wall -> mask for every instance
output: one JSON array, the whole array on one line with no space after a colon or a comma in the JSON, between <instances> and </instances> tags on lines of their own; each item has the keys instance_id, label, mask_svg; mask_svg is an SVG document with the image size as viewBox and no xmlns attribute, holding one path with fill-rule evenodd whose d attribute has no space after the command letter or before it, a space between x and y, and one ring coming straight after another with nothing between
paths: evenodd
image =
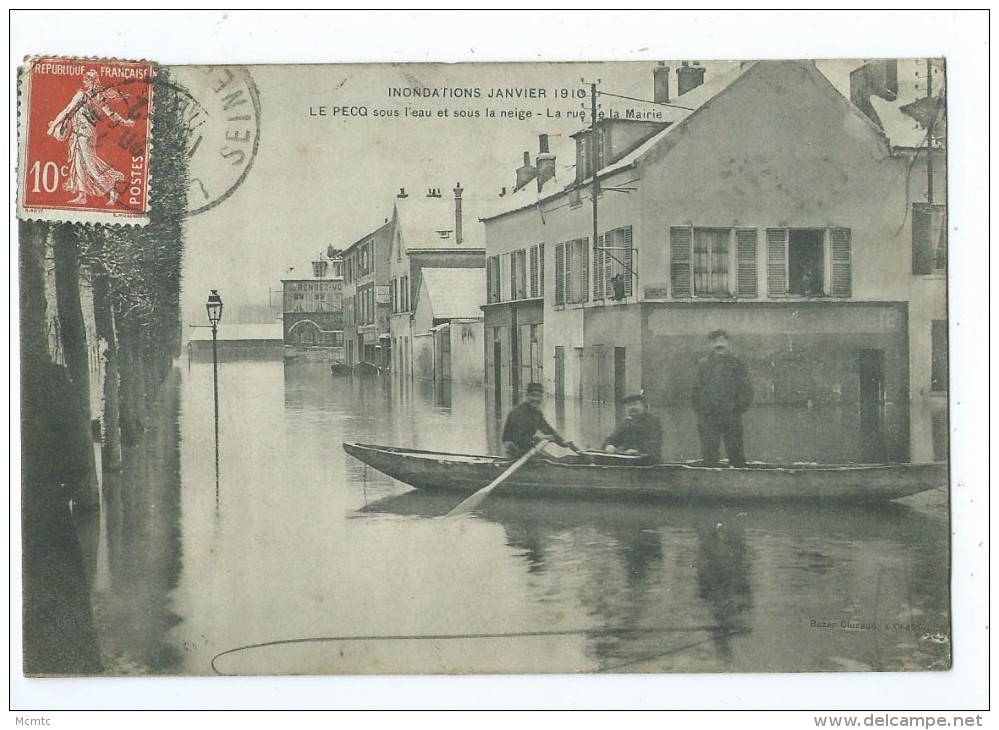
<instances>
[{"instance_id":1,"label":"wall","mask_svg":"<svg viewBox=\"0 0 999 730\"><path fill-rule=\"evenodd\" d=\"M454 320L448 328L441 331L441 336L448 337L450 346L450 379L454 382L477 385L481 385L485 383L483 367L484 333L482 320Z\"/></svg>"}]
</instances>

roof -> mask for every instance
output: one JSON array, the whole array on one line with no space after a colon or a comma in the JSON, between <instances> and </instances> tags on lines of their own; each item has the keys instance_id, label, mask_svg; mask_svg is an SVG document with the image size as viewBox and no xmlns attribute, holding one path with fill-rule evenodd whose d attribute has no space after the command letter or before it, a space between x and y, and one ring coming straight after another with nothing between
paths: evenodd
<instances>
[{"instance_id":1,"label":"roof","mask_svg":"<svg viewBox=\"0 0 999 730\"><path fill-rule=\"evenodd\" d=\"M485 291L486 285L485 270L481 268L426 268L422 270L423 286L428 296L433 317L437 319L473 319L482 318L481 305L485 303Z\"/></svg>"},{"instance_id":2,"label":"roof","mask_svg":"<svg viewBox=\"0 0 999 730\"><path fill-rule=\"evenodd\" d=\"M372 239L384 230L392 226L392 220L386 220L386 221L371 231L365 234L342 250L341 258L345 255L361 243Z\"/></svg>"},{"instance_id":3,"label":"roof","mask_svg":"<svg viewBox=\"0 0 999 730\"><path fill-rule=\"evenodd\" d=\"M484 247L483 233L477 223L477 218L474 211L478 204L473 198L462 198L463 236L462 244L458 244L455 232L455 202L453 197L428 198L410 197L395 199L395 216L402 234L402 239L407 250L420 249L471 249ZM439 232L447 232L446 236Z\"/></svg>"},{"instance_id":4,"label":"roof","mask_svg":"<svg viewBox=\"0 0 999 730\"><path fill-rule=\"evenodd\" d=\"M689 117L698 111L745 73L754 63L742 64L734 63L731 69L710 76L700 85L662 107L664 118L655 121L669 125L627 154L598 171L598 177L602 177L629 166L662 140ZM575 183L575 164L567 167L556 168L556 179L560 177L568 183L564 187L546 183L543 190L538 194L535 184L530 184L525 188L505 198L484 216L483 220L498 217L557 197L573 187ZM603 120L604 124L610 122L617 123L623 120ZM576 136L588 130L588 127L571 136Z\"/></svg>"},{"instance_id":5,"label":"roof","mask_svg":"<svg viewBox=\"0 0 999 730\"><path fill-rule=\"evenodd\" d=\"M218 341L247 340L283 340L283 324L279 322L273 323L239 324L227 324L223 321L218 327ZM206 325L188 325L190 341L211 340L212 336L211 327Z\"/></svg>"}]
</instances>

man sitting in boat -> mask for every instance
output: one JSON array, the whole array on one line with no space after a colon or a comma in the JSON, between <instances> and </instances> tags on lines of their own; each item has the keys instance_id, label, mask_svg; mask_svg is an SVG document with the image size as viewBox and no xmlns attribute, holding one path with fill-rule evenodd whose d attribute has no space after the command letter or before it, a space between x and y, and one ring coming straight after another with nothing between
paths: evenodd
<instances>
[{"instance_id":1,"label":"man sitting in boat","mask_svg":"<svg viewBox=\"0 0 999 730\"><path fill-rule=\"evenodd\" d=\"M560 446L576 450L574 445L564 439L546 420L540 409L543 398L543 387L537 383L531 383L527 386L525 399L508 414L502 433L502 440L507 456L511 458L518 458L531 449L539 438L546 438Z\"/></svg>"},{"instance_id":2,"label":"man sitting in boat","mask_svg":"<svg viewBox=\"0 0 999 730\"><path fill-rule=\"evenodd\" d=\"M604 450L608 453L639 457L636 461L645 464L661 463L662 429L660 419L649 412L646 400L642 394L627 396L622 402L625 410L625 418L618 424L616 430L604 441Z\"/></svg>"}]
</instances>

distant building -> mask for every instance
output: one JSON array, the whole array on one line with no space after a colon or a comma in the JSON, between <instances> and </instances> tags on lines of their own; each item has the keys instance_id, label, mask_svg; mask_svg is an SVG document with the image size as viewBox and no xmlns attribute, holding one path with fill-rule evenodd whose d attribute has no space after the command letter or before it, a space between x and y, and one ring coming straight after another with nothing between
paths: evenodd
<instances>
[{"instance_id":1,"label":"distant building","mask_svg":"<svg viewBox=\"0 0 999 730\"><path fill-rule=\"evenodd\" d=\"M389 220L343 250L344 275L345 363L352 366L362 362L384 370L389 367L391 360L389 320L389 262L388 255L393 225Z\"/></svg>"},{"instance_id":2,"label":"distant building","mask_svg":"<svg viewBox=\"0 0 999 730\"><path fill-rule=\"evenodd\" d=\"M283 329L281 323L265 324L234 324L223 322L218 325L217 344L218 358L220 362L239 360L281 360L284 356ZM189 327L188 356L191 362L212 362L212 328L206 325Z\"/></svg>"},{"instance_id":3,"label":"distant building","mask_svg":"<svg viewBox=\"0 0 999 730\"><path fill-rule=\"evenodd\" d=\"M893 149L883 129L848 100L809 62L740 63L706 80L704 68L678 68L679 91L662 123L607 118L577 134L575 177L565 185L549 185L537 171L554 165L542 156L517 170L517 191L500 201L502 207L484 218L487 267L484 362L487 384L505 399L515 400L528 380L542 380L556 397L612 402L641 389L659 406L676 406L675 419L685 431L695 429L688 403L698 360L708 352L707 332L723 327L749 366L758 403L752 418L766 419L765 405L801 406L808 433L791 422L766 424L767 434L783 432L821 456L822 431L855 434L863 460L927 460L940 453L940 437L932 448L930 417L909 422L916 400L940 386L939 327L946 329L943 262L932 209L924 213L909 190L912 157ZM663 101L661 68L653 74L657 101Z\"/></svg>"},{"instance_id":4,"label":"distant building","mask_svg":"<svg viewBox=\"0 0 999 730\"><path fill-rule=\"evenodd\" d=\"M312 278L283 279L283 340L286 357L290 359L329 360L343 360L344 331L342 301L343 287L342 260L339 255L327 260L320 257L312 263Z\"/></svg>"},{"instance_id":5,"label":"distant building","mask_svg":"<svg viewBox=\"0 0 999 730\"><path fill-rule=\"evenodd\" d=\"M390 246L388 253L391 351L391 370L402 377L412 377L416 371L415 359L416 353L414 318L417 296L423 283L424 271L435 270L481 269L485 266L481 225L466 225L463 192L459 182L453 191L453 198L443 198L440 189L431 189L425 198L411 198L402 190L396 199L391 223ZM430 283L433 288L449 290L448 273ZM427 299L428 306L444 306L439 293L431 291ZM439 318L435 311L426 314L431 321ZM480 289L478 296L482 305L484 292Z\"/></svg>"}]
</instances>

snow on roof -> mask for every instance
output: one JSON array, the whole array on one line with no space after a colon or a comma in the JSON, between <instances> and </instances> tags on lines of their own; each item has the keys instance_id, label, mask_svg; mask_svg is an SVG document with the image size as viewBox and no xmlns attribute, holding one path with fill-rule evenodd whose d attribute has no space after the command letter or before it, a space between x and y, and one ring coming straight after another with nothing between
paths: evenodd
<instances>
[{"instance_id":1,"label":"snow on roof","mask_svg":"<svg viewBox=\"0 0 999 730\"><path fill-rule=\"evenodd\" d=\"M486 285L485 270L481 268L424 268L421 273L434 318L441 319L473 319L482 317L480 306L485 303L485 291Z\"/></svg>"},{"instance_id":2,"label":"snow on roof","mask_svg":"<svg viewBox=\"0 0 999 730\"><path fill-rule=\"evenodd\" d=\"M218 341L247 340L283 340L283 324L279 322L273 323L243 324L226 324L223 320L218 327ZM211 327L206 325L188 325L188 338L192 341L211 340L212 336Z\"/></svg>"}]
</instances>

